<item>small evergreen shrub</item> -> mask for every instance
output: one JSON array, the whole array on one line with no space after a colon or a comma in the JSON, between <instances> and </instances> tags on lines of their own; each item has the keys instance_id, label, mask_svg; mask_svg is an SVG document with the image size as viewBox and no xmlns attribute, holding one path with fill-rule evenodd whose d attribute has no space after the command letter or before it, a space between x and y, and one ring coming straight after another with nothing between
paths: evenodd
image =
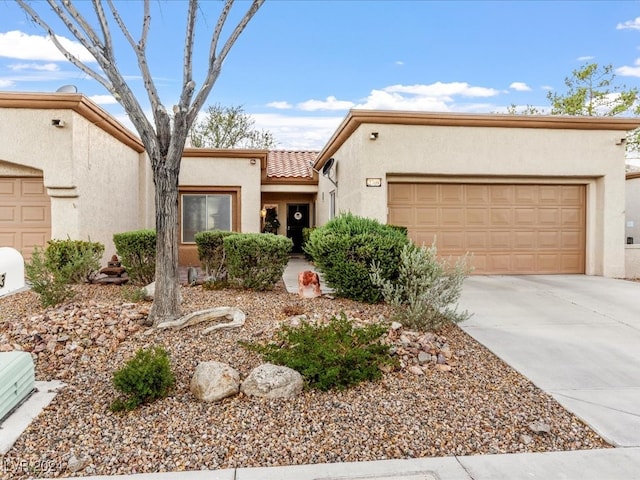
<instances>
[{"instance_id":1,"label":"small evergreen shrub","mask_svg":"<svg viewBox=\"0 0 640 480\"><path fill-rule=\"evenodd\" d=\"M225 237L234 234L233 232L217 230L207 231L195 233L195 241L197 246L198 256L205 274L213 281L221 281L225 280L227 276L224 246L223 241Z\"/></svg>"},{"instance_id":2,"label":"small evergreen shrub","mask_svg":"<svg viewBox=\"0 0 640 480\"><path fill-rule=\"evenodd\" d=\"M272 289L281 278L288 262L288 256L293 244L291 239L283 236L268 234L250 233L246 234L235 234L224 237L223 241L228 273L229 282L243 288L260 291Z\"/></svg>"},{"instance_id":3,"label":"small evergreen shrub","mask_svg":"<svg viewBox=\"0 0 640 480\"><path fill-rule=\"evenodd\" d=\"M127 361L125 365L113 374L113 385L126 397L116 399L109 408L114 412L133 409L142 404L151 402L157 399L166 397L175 383L175 378L171 368L169 356L166 350L162 346L146 349L139 349L133 358Z\"/></svg>"},{"instance_id":4,"label":"small evergreen shrub","mask_svg":"<svg viewBox=\"0 0 640 480\"><path fill-rule=\"evenodd\" d=\"M40 302L43 307L54 306L74 297L75 293L70 287L66 277L63 272L52 268L47 261L44 251L38 247L35 247L30 261L25 263L25 276L29 283L32 290L39 295Z\"/></svg>"},{"instance_id":5,"label":"small evergreen shrub","mask_svg":"<svg viewBox=\"0 0 640 480\"><path fill-rule=\"evenodd\" d=\"M100 261L105 249L104 245L98 242L85 241L79 240L73 240L69 239L63 240L49 240L45 252L45 256L47 264L50 269L60 271L68 283L79 283L88 282L93 274L99 270L100 266Z\"/></svg>"},{"instance_id":6,"label":"small evergreen shrub","mask_svg":"<svg viewBox=\"0 0 640 480\"><path fill-rule=\"evenodd\" d=\"M156 243L156 231L147 229L113 234L114 245L123 265L126 269L131 282L136 285L146 285L154 281L155 277Z\"/></svg>"},{"instance_id":7,"label":"small evergreen shrub","mask_svg":"<svg viewBox=\"0 0 640 480\"><path fill-rule=\"evenodd\" d=\"M343 314L339 317L333 317L327 325L303 322L297 327L285 326L278 332L276 341L265 345L241 343L246 348L259 354L267 361L297 370L304 378L308 387L326 391L334 388L343 389L364 381L374 381L382 376L381 365L395 365L395 360L390 356L388 347L382 343L381 338L387 331L387 326L380 324L372 324L362 327L355 327Z\"/></svg>"},{"instance_id":8,"label":"small evergreen shrub","mask_svg":"<svg viewBox=\"0 0 640 480\"><path fill-rule=\"evenodd\" d=\"M463 283L469 272L465 256L452 266L446 261L437 258L437 250L435 244L428 248L424 246L407 245L402 249L398 278L391 280L386 278L377 264L373 262L371 269L371 281L380 288L385 301L393 307L395 320L407 327L424 331L436 330L446 323L463 321L469 317L468 312L457 312L457 303L460 296Z\"/></svg>"},{"instance_id":9,"label":"small evergreen shrub","mask_svg":"<svg viewBox=\"0 0 640 480\"><path fill-rule=\"evenodd\" d=\"M402 248L409 243L407 236L399 229L381 224L373 219L358 217L351 214L342 214L312 232L304 250L310 255L329 286L333 288L337 295L359 301L374 303L380 299L380 289L373 284L369 276L371 263L375 261L385 278L396 279Z\"/></svg>"},{"instance_id":10,"label":"small evergreen shrub","mask_svg":"<svg viewBox=\"0 0 640 480\"><path fill-rule=\"evenodd\" d=\"M309 240L311 233L317 228L315 227L306 227L302 229L302 250L305 256L308 260L312 260L312 259L311 255L307 252L306 247L307 244Z\"/></svg>"}]
</instances>

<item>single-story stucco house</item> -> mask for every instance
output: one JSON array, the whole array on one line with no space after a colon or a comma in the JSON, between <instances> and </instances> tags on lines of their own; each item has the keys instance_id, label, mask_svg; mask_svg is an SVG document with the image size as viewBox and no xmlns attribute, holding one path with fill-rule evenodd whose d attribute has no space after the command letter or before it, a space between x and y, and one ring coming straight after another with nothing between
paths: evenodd
<instances>
[{"instance_id":1,"label":"single-story stucco house","mask_svg":"<svg viewBox=\"0 0 640 480\"><path fill-rule=\"evenodd\" d=\"M640 119L461 114L351 110L321 152L247 150L185 149L179 181L180 198L180 264L195 265L198 261L193 235L199 230L217 228L246 232L261 232L266 212L277 212L280 225L278 233L291 237L299 251L303 227L321 225L340 212L348 212L407 227L414 242L431 244L435 236L440 254L456 257L472 251L475 273L580 273L618 277L625 277L625 161L623 140L626 132L640 126ZM81 94L0 93L0 245L17 247L27 258L35 245L44 245L49 238L91 239L106 244L105 258L113 254L112 233L154 226L153 184L149 163L140 140L102 109Z\"/></svg>"}]
</instances>

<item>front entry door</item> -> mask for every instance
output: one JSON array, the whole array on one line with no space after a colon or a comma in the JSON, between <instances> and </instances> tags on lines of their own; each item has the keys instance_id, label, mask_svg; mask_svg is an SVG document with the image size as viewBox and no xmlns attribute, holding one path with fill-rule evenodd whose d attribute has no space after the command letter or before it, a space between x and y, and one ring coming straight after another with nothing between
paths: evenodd
<instances>
[{"instance_id":1,"label":"front entry door","mask_svg":"<svg viewBox=\"0 0 640 480\"><path fill-rule=\"evenodd\" d=\"M287 204L287 237L293 241L292 253L302 253L303 233L303 229L309 227L309 204Z\"/></svg>"}]
</instances>

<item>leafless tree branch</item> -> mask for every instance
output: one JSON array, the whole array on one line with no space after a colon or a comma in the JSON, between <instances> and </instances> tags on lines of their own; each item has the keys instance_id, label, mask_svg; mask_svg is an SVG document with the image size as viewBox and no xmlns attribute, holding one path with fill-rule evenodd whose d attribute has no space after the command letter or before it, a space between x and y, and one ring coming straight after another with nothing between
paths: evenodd
<instances>
[{"instance_id":1,"label":"leafless tree branch","mask_svg":"<svg viewBox=\"0 0 640 480\"><path fill-rule=\"evenodd\" d=\"M233 0L227 0L218 21L216 28L212 37L209 59L209 68L207 76L190 109L188 114L187 123L190 124L194 121L210 92L220 72L224 60L235 42L246 26L264 2L264 0L254 0L242 19L237 25L225 43L219 55L216 56L216 50L221 32L229 12L233 4Z\"/></svg>"}]
</instances>

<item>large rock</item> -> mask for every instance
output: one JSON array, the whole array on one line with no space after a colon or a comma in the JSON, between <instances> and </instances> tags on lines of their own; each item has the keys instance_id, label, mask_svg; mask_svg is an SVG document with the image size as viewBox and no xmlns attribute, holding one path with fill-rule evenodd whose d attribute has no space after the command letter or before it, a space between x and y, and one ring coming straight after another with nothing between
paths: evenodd
<instances>
[{"instance_id":1,"label":"large rock","mask_svg":"<svg viewBox=\"0 0 640 480\"><path fill-rule=\"evenodd\" d=\"M190 386L190 390L199 400L207 402L213 402L238 393L240 384L240 377L239 372L227 364L213 361L199 363L192 378Z\"/></svg>"},{"instance_id":2,"label":"large rock","mask_svg":"<svg viewBox=\"0 0 640 480\"><path fill-rule=\"evenodd\" d=\"M247 395L269 398L291 398L297 395L302 391L304 382L302 377L299 372L287 367L270 364L263 364L253 370L241 385L241 391Z\"/></svg>"}]
</instances>

